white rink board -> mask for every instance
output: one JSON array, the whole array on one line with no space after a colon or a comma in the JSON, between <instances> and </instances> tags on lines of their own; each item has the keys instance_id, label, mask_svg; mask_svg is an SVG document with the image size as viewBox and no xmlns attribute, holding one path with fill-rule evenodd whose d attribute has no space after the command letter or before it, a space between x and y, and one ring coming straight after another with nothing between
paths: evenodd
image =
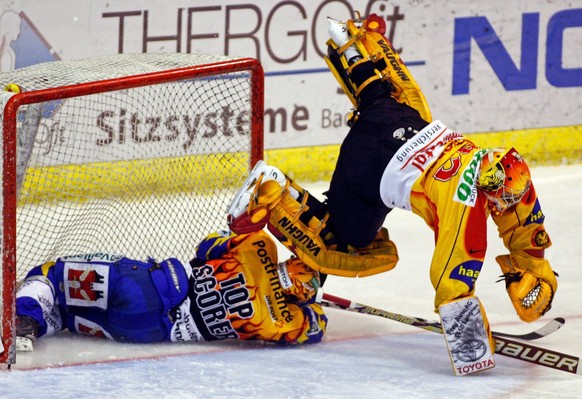
<instances>
[{"instance_id":1,"label":"white rink board","mask_svg":"<svg viewBox=\"0 0 582 399\"><path fill-rule=\"evenodd\" d=\"M387 20L388 36L397 48L424 90L435 117L461 133L582 125L582 3L570 0L515 0L509 8L504 0L472 2L425 0L411 0L397 3L380 0L335 0L300 2L257 0L212 1L203 4L184 0L126 0L122 2L107 2L92 0L13 0L0 3L0 22L9 44L0 55L0 71L56 59L72 59L119 53L162 52L194 52L259 58L266 71L266 90L265 149L340 143L347 131L343 121L351 106L345 95L337 93L337 84L322 59L328 38L326 16L345 19L356 9L366 14L374 12Z\"/></svg>"}]
</instances>

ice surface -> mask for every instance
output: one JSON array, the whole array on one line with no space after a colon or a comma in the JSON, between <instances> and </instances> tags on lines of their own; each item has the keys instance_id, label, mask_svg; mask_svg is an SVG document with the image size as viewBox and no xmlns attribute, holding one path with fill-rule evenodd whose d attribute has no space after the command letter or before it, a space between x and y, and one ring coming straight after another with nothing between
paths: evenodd
<instances>
[{"instance_id":1,"label":"ice surface","mask_svg":"<svg viewBox=\"0 0 582 399\"><path fill-rule=\"evenodd\" d=\"M466 377L454 377L443 340L440 335L377 317L329 309L329 328L324 342L316 345L283 348L261 343L231 342L192 344L130 345L66 335L37 340L34 353L18 353L17 362L10 371L0 372L0 398L156 398L376 398L582 398L582 377L496 355L497 366L492 370ZM495 330L510 332L526 332L540 327L553 317L564 316L567 324L553 335L537 341L537 345L578 356L582 355L582 305L579 297L582 286L582 165L533 168L534 181L546 219L546 226L554 245L546 253L560 278L553 309L540 321L530 324L522 323L515 314L501 283L495 283L500 272L494 257L505 252L493 224L488 227L489 251L477 285L477 294L484 303L490 322ZM429 281L428 267L433 250L432 233L417 216L396 209L389 215L386 225L398 247L401 260L394 270L380 275L359 279L330 277L324 286L327 292L395 312L433 319L433 291ZM313 184L306 188L315 193L323 192L326 184Z\"/></svg>"}]
</instances>

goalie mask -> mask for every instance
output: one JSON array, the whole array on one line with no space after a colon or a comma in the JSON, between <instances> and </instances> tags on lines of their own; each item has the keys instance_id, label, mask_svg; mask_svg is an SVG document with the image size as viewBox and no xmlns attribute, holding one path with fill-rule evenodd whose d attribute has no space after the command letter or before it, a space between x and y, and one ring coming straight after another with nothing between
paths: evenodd
<instances>
[{"instance_id":1,"label":"goalie mask","mask_svg":"<svg viewBox=\"0 0 582 399\"><path fill-rule=\"evenodd\" d=\"M523 197L528 191L531 184L531 176L529 168L522 156L513 148L507 150L503 148L489 150L482 160L480 169L480 173L477 180L477 187L484 193L487 198L495 207L499 212L503 212L514 205L520 202Z\"/></svg>"}]
</instances>

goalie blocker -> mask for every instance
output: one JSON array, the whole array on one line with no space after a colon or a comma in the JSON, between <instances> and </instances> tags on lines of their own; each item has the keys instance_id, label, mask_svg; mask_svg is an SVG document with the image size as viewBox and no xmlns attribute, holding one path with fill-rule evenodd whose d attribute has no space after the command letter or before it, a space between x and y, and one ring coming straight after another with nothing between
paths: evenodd
<instances>
[{"instance_id":1,"label":"goalie blocker","mask_svg":"<svg viewBox=\"0 0 582 399\"><path fill-rule=\"evenodd\" d=\"M347 247L343 252L335 244L333 234L325 228L328 215L320 202L276 168L268 165L263 161L258 161L244 184L235 197L228 211L228 221L230 229L237 234L247 233L259 230L268 225L269 229L278 240L310 267L323 273L347 277L368 276L393 269L398 261L396 245L389 239L387 230L382 228L373 242L364 248Z\"/></svg>"}]
</instances>

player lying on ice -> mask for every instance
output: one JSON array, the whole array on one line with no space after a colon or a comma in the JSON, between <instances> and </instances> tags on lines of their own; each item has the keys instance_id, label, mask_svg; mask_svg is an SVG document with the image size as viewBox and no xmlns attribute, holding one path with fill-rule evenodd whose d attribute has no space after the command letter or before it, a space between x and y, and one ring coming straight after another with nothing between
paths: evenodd
<instances>
[{"instance_id":1,"label":"player lying on ice","mask_svg":"<svg viewBox=\"0 0 582 399\"><path fill-rule=\"evenodd\" d=\"M17 291L16 306L16 324L17 344L20 350L32 350L32 342L35 338L56 333L66 328L72 332L109 338L118 341L145 343L168 341L211 341L229 338L245 340L262 340L285 344L315 343L321 341L328 320L316 300L316 294L320 284L319 274L295 257L279 264L276 245L267 233L261 231L251 234L235 235L224 232L211 234L198 245L195 257L188 266L173 258L157 261L150 259L145 262L103 253L65 257L33 268Z\"/></svg>"},{"instance_id":2,"label":"player lying on ice","mask_svg":"<svg viewBox=\"0 0 582 399\"><path fill-rule=\"evenodd\" d=\"M267 225L274 234L309 266L324 273L350 277L371 275L394 268L398 260L397 249L383 226L387 214L394 208L410 210L421 217L434 232L435 249L430 269L430 278L436 293L434 304L443 324L447 344L456 375L494 367L493 355L495 346L483 306L474 294L476 281L485 260L487 219L491 215L510 254L497 257L509 296L520 318L528 322L536 320L548 311L557 288L556 276L543 252L552 244L544 228L544 217L525 160L514 148L482 149L462 135L451 130L438 120L433 120L424 97L408 70L384 35L385 25L381 18L371 14L368 18L341 22L330 19L330 36L326 60L330 69L356 108L351 120L351 128L342 144L325 203L319 202L279 170L262 162L256 166L234 200L229 211L230 228L234 231L247 232Z\"/></svg>"}]
</instances>

